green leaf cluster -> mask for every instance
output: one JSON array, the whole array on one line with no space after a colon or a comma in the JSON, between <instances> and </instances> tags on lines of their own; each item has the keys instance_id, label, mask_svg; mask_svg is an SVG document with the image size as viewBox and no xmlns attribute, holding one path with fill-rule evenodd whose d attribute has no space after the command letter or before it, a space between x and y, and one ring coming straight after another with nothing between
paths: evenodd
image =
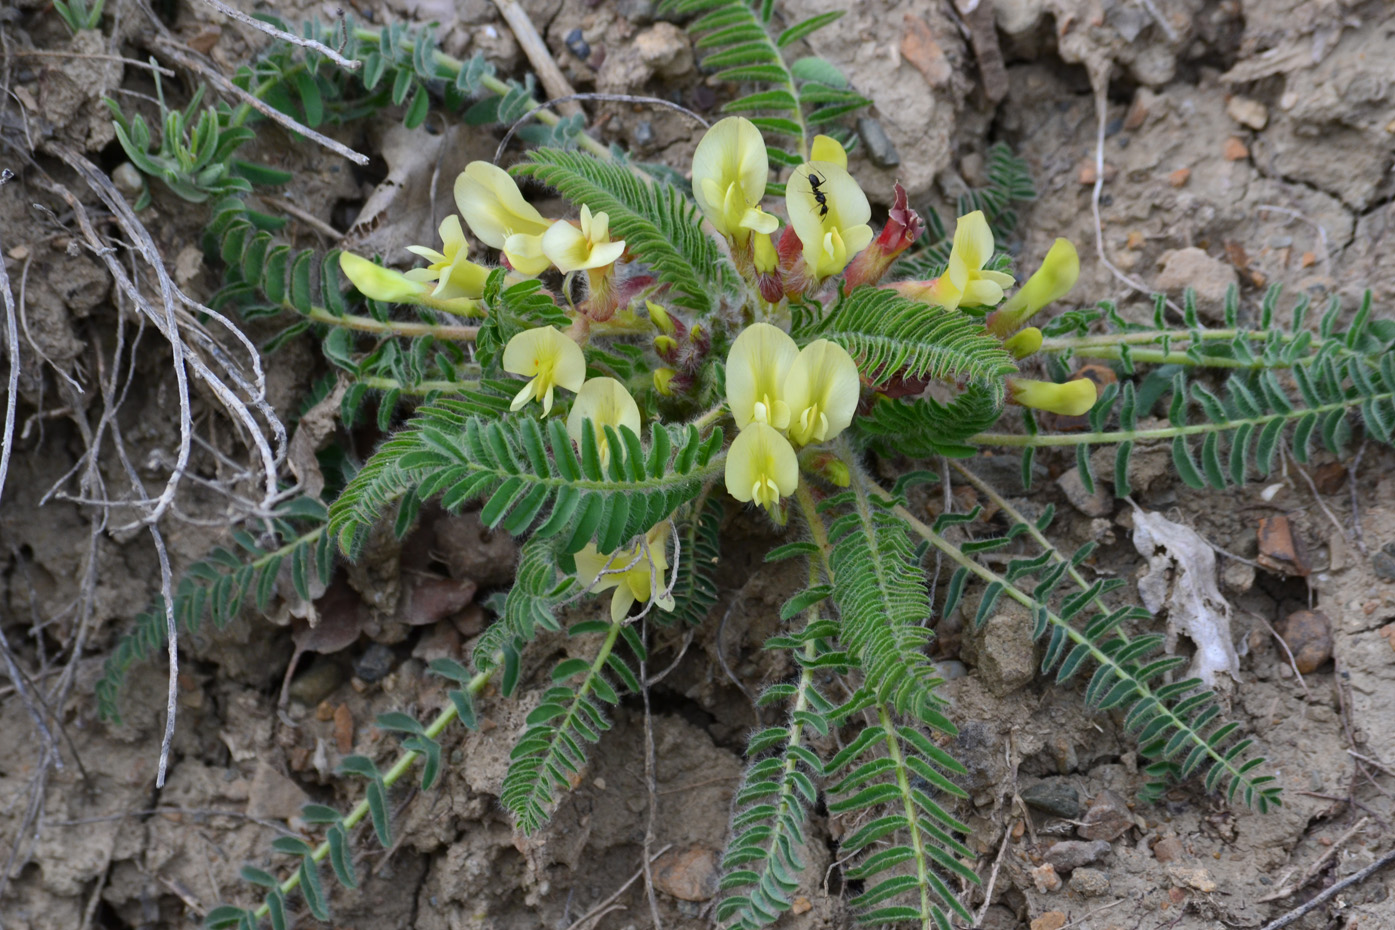
<instances>
[{"instance_id":1,"label":"green leaf cluster","mask_svg":"<svg viewBox=\"0 0 1395 930\"><path fill-rule=\"evenodd\" d=\"M703 69L713 70L712 80L767 85L769 89L749 93L723 105L723 113L746 115L764 134L794 139L795 152L778 145L766 145L773 165L796 166L806 160L811 133L826 132L846 143L851 139L834 124L870 104L869 100L851 89L846 77L831 63L814 55L787 62L784 50L840 19L845 11L836 10L806 18L772 36L773 2L752 3L747 0L665 0L658 6L662 15L699 17L686 26L696 36Z\"/></svg>"}]
</instances>

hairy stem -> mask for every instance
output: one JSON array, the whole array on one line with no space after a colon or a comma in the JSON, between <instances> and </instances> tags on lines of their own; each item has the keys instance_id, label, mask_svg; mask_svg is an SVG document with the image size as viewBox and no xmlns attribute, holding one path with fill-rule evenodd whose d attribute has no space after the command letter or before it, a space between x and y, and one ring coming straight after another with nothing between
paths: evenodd
<instances>
[{"instance_id":1,"label":"hairy stem","mask_svg":"<svg viewBox=\"0 0 1395 930\"><path fill-rule=\"evenodd\" d=\"M899 738L885 703L879 702L875 705L880 725L884 733L888 756L894 763L898 787L910 831L920 897L920 912L924 930L931 930L934 926L933 916L934 912L930 896L931 884L921 830L917 828L918 818L907 774L907 768L899 744Z\"/></svg>"},{"instance_id":2,"label":"hairy stem","mask_svg":"<svg viewBox=\"0 0 1395 930\"><path fill-rule=\"evenodd\" d=\"M479 327L393 321L380 321L370 317L351 315L335 315L323 307L312 306L307 317L314 322L338 326L358 331L406 337L430 336L447 341L464 342L473 342L478 335ZM288 303L283 306L289 311L298 312L294 306Z\"/></svg>"},{"instance_id":3,"label":"hairy stem","mask_svg":"<svg viewBox=\"0 0 1395 930\"><path fill-rule=\"evenodd\" d=\"M1210 746L1205 736L1195 730L1186 719L1177 715L1169 704L1157 698L1146 682L1138 680L1082 633L1053 611L1046 609L1046 615L1049 623L1062 629L1073 643L1084 646L1097 665L1108 667L1119 681L1130 681L1138 700L1154 699L1160 717L1166 718L1170 731L1184 733L1192 746L1206 746L1206 756L1222 767L1235 779L1248 785L1248 778L1219 748ZM1001 584L1005 594L1031 611L1045 606L994 571L981 565L918 518L902 505L896 504L893 510L912 530L969 572L985 582ZM878 488L879 492L890 498L890 493Z\"/></svg>"},{"instance_id":4,"label":"hairy stem","mask_svg":"<svg viewBox=\"0 0 1395 930\"><path fill-rule=\"evenodd\" d=\"M1196 424L1133 430L1124 430L1062 434L1042 434L1032 435L989 432L979 433L969 438L966 443L995 446L1023 447L1076 446L1083 444L1110 444L1128 441L1143 441L1169 439L1173 437L1233 431L1247 424L1260 426L1276 420L1298 419L1309 414L1321 414L1337 410L1352 409L1367 401L1382 401L1395 399L1395 391L1377 394L1255 417Z\"/></svg>"}]
</instances>

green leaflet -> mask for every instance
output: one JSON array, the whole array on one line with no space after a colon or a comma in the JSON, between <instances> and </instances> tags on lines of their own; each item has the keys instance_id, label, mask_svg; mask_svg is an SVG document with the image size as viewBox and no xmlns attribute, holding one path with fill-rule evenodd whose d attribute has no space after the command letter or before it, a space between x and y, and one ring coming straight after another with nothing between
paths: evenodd
<instances>
[{"instance_id":1,"label":"green leaflet","mask_svg":"<svg viewBox=\"0 0 1395 930\"><path fill-rule=\"evenodd\" d=\"M516 535L542 521L533 531L535 538L560 538L566 552L575 552L592 540L607 554L666 518L682 504L696 497L704 482L717 475L723 464L720 428L704 440L694 427L652 426L651 438L661 433L671 454L659 460L645 454L636 441L624 443L610 431L611 467L603 472L595 456L578 456L559 419L547 420L545 429L534 416L525 413L494 419L465 413L460 402L442 401L419 409L407 428L386 442L355 477L330 509L329 531L346 553L356 552L371 527L392 501L413 489L425 501L440 495L444 506L455 509L474 499L485 499L480 518L489 526L501 525ZM586 440L594 447L589 421Z\"/></svg>"},{"instance_id":2,"label":"green leaflet","mask_svg":"<svg viewBox=\"0 0 1395 930\"><path fill-rule=\"evenodd\" d=\"M1000 404L1003 377L1018 370L999 340L986 333L981 322L965 314L930 306L904 297L891 290L863 286L832 309L821 321L811 320L792 334L800 344L824 337L843 346L857 360L860 371L873 384L881 387L895 380L975 381L993 384Z\"/></svg>"}]
</instances>

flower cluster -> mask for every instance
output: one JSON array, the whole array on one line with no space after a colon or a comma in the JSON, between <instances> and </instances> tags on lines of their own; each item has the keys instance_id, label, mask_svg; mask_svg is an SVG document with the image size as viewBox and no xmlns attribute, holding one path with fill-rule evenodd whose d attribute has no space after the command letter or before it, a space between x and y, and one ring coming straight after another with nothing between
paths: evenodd
<instances>
[{"instance_id":1,"label":"flower cluster","mask_svg":"<svg viewBox=\"0 0 1395 930\"><path fill-rule=\"evenodd\" d=\"M1069 292L1079 274L1079 259L1071 243L1058 238L1038 271L1010 298L1005 293L1015 280L994 267L995 242L987 217L979 210L958 218L946 270L935 280L879 283L896 258L917 240L925 228L898 183L886 225L874 235L868 198L847 170L847 152L832 137L815 136L806 161L794 169L785 183L785 222L762 208L770 167L764 140L752 121L732 116L714 124L695 148L691 188L698 207L768 311L786 299L809 300L840 274L844 293L863 286L882 286L947 311L984 314L984 327L1017 359L1031 355L1042 347L1041 330L1025 325L1032 315ZM629 261L625 242L610 238L610 216L581 203L577 219L545 218L524 196L508 172L491 164L473 161L457 179L453 189L459 214L447 217L440 227L441 248L408 247L428 264L402 274L345 252L340 266L365 295L379 300L414 303L458 314L477 314L489 269L468 260L465 226L484 244L498 251L511 275L529 277L553 269L567 276L586 274L587 298L571 310L576 324L568 331L542 326L513 336L501 356L504 370L528 379L510 403L515 412L537 399L545 416L551 412L558 387L577 394L567 416L567 432L580 448L586 420L594 425L595 452L604 467L611 459L605 428L640 430L640 408L623 383L607 376L588 380L583 348L592 324L608 322L619 311L618 329L631 332L647 323L631 306L643 299L659 363L651 371L655 392L661 396L688 395L705 379L711 342L706 321L685 322L664 308L650 276L616 269ZM730 347L726 369L727 404L738 431L726 458L726 485L732 496L780 515L780 502L798 486L801 450L831 440L850 425L861 396L858 366L843 347L822 338L801 349L784 330L758 321L742 330ZM1095 403L1094 385L1087 380L1058 385L1013 377L1006 384L1011 402L1061 413L1081 413ZM616 601L641 599L663 556L638 558L624 571L595 570L591 580L617 588ZM804 466L817 468L818 454L809 454Z\"/></svg>"},{"instance_id":2,"label":"flower cluster","mask_svg":"<svg viewBox=\"0 0 1395 930\"><path fill-rule=\"evenodd\" d=\"M477 307L490 269L466 260L468 252L461 217L479 241L499 251L506 266L517 275L533 277L553 267L564 274L586 271L589 288L588 299L581 309L594 320L603 321L613 315L619 302L613 283L615 266L625 253L625 241L610 239L608 214L581 207L579 220L547 220L525 199L509 173L490 163L475 161L456 178L454 193L459 215L448 216L440 225L441 250L409 245L408 250L430 262L427 267L401 272L385 268L357 255L342 252L339 263L346 276L366 297L393 303L412 303L460 315L482 315Z\"/></svg>"},{"instance_id":3,"label":"flower cluster","mask_svg":"<svg viewBox=\"0 0 1395 930\"><path fill-rule=\"evenodd\" d=\"M756 323L744 329L731 346L727 363L727 402L739 432L728 453L725 475L727 489L737 501L754 502L777 515L780 500L794 492L799 482L799 463L795 448L830 441L850 425L860 399L860 378L855 362L842 347L825 339L815 340L801 351L789 335L769 323Z\"/></svg>"}]
</instances>

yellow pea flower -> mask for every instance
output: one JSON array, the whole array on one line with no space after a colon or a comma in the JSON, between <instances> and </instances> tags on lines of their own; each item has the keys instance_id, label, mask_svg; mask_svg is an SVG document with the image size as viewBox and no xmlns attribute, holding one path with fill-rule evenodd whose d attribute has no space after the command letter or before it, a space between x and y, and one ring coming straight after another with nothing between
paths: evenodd
<instances>
[{"instance_id":1,"label":"yellow pea flower","mask_svg":"<svg viewBox=\"0 0 1395 930\"><path fill-rule=\"evenodd\" d=\"M476 299L482 297L489 272L487 268L467 260L468 248L459 217L453 214L444 219L439 228L443 252L422 246L407 246L408 250L430 262L426 268L411 269L404 274L410 280L421 282L438 282L430 296L445 299L461 297Z\"/></svg>"},{"instance_id":2,"label":"yellow pea flower","mask_svg":"<svg viewBox=\"0 0 1395 930\"><path fill-rule=\"evenodd\" d=\"M754 422L741 430L728 452L725 473L725 483L730 494L741 502L753 502L773 512L777 507L781 498L794 493L799 482L799 468L797 455L787 439L780 432L764 423Z\"/></svg>"},{"instance_id":3,"label":"yellow pea flower","mask_svg":"<svg viewBox=\"0 0 1395 930\"><path fill-rule=\"evenodd\" d=\"M501 250L511 266L522 274L535 275L547 269L549 262L542 252L541 239L551 224L533 206L526 201L511 176L504 170L488 162L474 161L455 180L454 193L458 209L475 236L490 247Z\"/></svg>"},{"instance_id":4,"label":"yellow pea flower","mask_svg":"<svg viewBox=\"0 0 1395 930\"><path fill-rule=\"evenodd\" d=\"M1009 334L1045 306L1065 296L1077 281L1080 269L1078 253L1071 242L1063 238L1057 238L1048 252L1039 268L1018 291L1001 306L986 318L985 323L990 332L1001 337Z\"/></svg>"},{"instance_id":5,"label":"yellow pea flower","mask_svg":"<svg viewBox=\"0 0 1395 930\"><path fill-rule=\"evenodd\" d=\"M790 408L784 397L785 386L790 370L799 354L798 346L784 331L768 323L755 323L744 330L734 341L728 354L726 374L727 400L737 427L743 429L752 422L768 424L778 430L785 430L790 425Z\"/></svg>"},{"instance_id":6,"label":"yellow pea flower","mask_svg":"<svg viewBox=\"0 0 1395 930\"><path fill-rule=\"evenodd\" d=\"M410 274L383 267L367 259L349 252L341 252L339 258L340 268L353 285L366 297L384 302L418 304L458 315L469 316L482 315L475 300L455 294L442 297L432 296L435 290L429 282L413 279Z\"/></svg>"},{"instance_id":7,"label":"yellow pea flower","mask_svg":"<svg viewBox=\"0 0 1395 930\"><path fill-rule=\"evenodd\" d=\"M624 619L635 602L646 602L656 595L655 606L670 612L676 604L671 594L664 594L668 566L666 550L668 526L665 522L650 530L643 544L617 551L609 556L600 554L594 544L588 544L574 556L579 580L589 590L597 592L615 588L610 611L612 621L617 623Z\"/></svg>"},{"instance_id":8,"label":"yellow pea flower","mask_svg":"<svg viewBox=\"0 0 1395 930\"><path fill-rule=\"evenodd\" d=\"M579 226L564 220L555 222L542 237L542 250L547 259L563 273L604 268L618 260L625 250L624 241L610 241L608 228L609 216L604 212L592 213L588 206L581 205Z\"/></svg>"},{"instance_id":9,"label":"yellow pea flower","mask_svg":"<svg viewBox=\"0 0 1395 930\"><path fill-rule=\"evenodd\" d=\"M742 117L727 117L712 125L695 149L692 167L692 183L694 196L701 211L717 231L738 246L745 246L752 231L770 233L777 228L779 220L759 208L769 172L768 157L763 137L753 123Z\"/></svg>"},{"instance_id":10,"label":"yellow pea flower","mask_svg":"<svg viewBox=\"0 0 1395 930\"><path fill-rule=\"evenodd\" d=\"M1068 416L1078 416L1087 413L1094 405L1097 399L1096 385L1090 379L1081 377L1062 384L1026 379L1008 378L1008 384L1011 400L1020 405Z\"/></svg>"},{"instance_id":11,"label":"yellow pea flower","mask_svg":"<svg viewBox=\"0 0 1395 930\"><path fill-rule=\"evenodd\" d=\"M580 448L583 432L583 423L588 420L593 424L600 461L603 467L609 466L610 452L604 429L608 426L618 430L622 425L639 434L641 426L641 416L636 402L621 382L609 377L588 379L582 386L567 418L566 427L569 436Z\"/></svg>"},{"instance_id":12,"label":"yellow pea flower","mask_svg":"<svg viewBox=\"0 0 1395 930\"><path fill-rule=\"evenodd\" d=\"M1014 283L1012 276L1004 273L984 270L983 266L994 256L994 238L983 211L975 211L958 218L947 270L928 289L927 301L951 310L961 307L996 306L1003 298L1003 288Z\"/></svg>"},{"instance_id":13,"label":"yellow pea flower","mask_svg":"<svg viewBox=\"0 0 1395 930\"><path fill-rule=\"evenodd\" d=\"M872 241L873 231L868 224L871 214L866 195L844 168L832 161L810 161L797 168L787 184L786 203L790 224L802 245L807 274L817 282L843 270L851 259Z\"/></svg>"},{"instance_id":14,"label":"yellow pea flower","mask_svg":"<svg viewBox=\"0 0 1395 930\"><path fill-rule=\"evenodd\" d=\"M820 339L811 343L802 350L791 368L785 391L790 411L789 437L798 446L829 441L848 427L856 410L860 394L860 378L856 364L844 348L826 339Z\"/></svg>"},{"instance_id":15,"label":"yellow pea flower","mask_svg":"<svg viewBox=\"0 0 1395 930\"><path fill-rule=\"evenodd\" d=\"M522 331L510 339L504 350L502 364L506 371L532 379L517 393L509 408L516 412L535 397L543 403L543 415L550 413L555 388L559 386L574 392L580 390L585 379L586 364L581 348L561 331L552 327L540 327Z\"/></svg>"}]
</instances>

